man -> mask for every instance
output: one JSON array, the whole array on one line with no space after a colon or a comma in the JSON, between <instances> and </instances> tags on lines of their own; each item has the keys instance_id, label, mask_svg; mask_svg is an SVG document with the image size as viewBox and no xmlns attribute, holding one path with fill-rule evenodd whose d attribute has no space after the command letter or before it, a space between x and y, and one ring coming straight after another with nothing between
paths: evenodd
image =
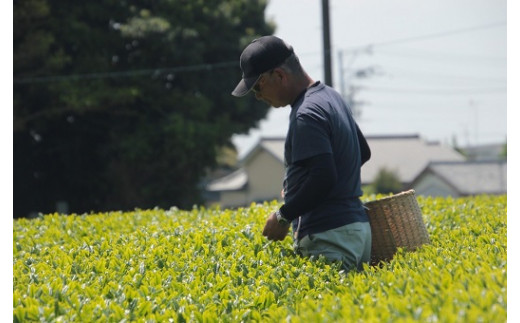
<instances>
[{"instance_id":1,"label":"man","mask_svg":"<svg viewBox=\"0 0 520 323\"><path fill-rule=\"evenodd\" d=\"M276 108L291 105L290 123L285 145L286 174L284 179L283 192L285 203L279 210L269 215L262 233L270 240L284 240L292 223L296 253L305 256L323 256L330 262L340 261L344 270L363 269L363 263L368 263L370 259L371 241L371 230L367 215L359 198L362 194L360 179L360 166L370 158L370 151L346 104L336 91L322 83L313 81L303 69L291 46L275 36L265 36L255 40L245 48L240 57L240 64L243 74L242 79L231 94L240 98L252 90L258 100L262 100Z\"/></svg>"}]
</instances>

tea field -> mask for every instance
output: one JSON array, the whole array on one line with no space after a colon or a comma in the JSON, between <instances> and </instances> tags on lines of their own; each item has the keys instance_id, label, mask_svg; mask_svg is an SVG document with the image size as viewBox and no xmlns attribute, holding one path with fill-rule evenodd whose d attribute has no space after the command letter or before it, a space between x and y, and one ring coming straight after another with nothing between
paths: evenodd
<instances>
[{"instance_id":1,"label":"tea field","mask_svg":"<svg viewBox=\"0 0 520 323\"><path fill-rule=\"evenodd\" d=\"M237 210L196 208L190 211L153 209L80 215L45 215L33 220L19 219L13 221L13 322L248 322L252 321L271 322L506 322L507 315L507 196L481 196L455 199L447 198L424 198L419 195L418 199L431 242L414 252L399 250L394 259L379 267L366 266L363 272L338 273L338 268L321 260L304 259L294 255L291 238L287 237L283 242L268 242L261 234L265 219L277 207L277 203L254 204Z\"/></svg>"}]
</instances>

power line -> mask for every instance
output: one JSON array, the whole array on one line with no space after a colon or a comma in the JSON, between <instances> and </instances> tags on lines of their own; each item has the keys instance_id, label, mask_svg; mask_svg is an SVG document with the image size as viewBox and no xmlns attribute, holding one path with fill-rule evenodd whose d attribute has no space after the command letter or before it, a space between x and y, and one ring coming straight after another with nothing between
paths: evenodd
<instances>
[{"instance_id":1,"label":"power line","mask_svg":"<svg viewBox=\"0 0 520 323\"><path fill-rule=\"evenodd\" d=\"M380 92L393 92L418 94L431 95L456 95L479 94L485 94L492 93L503 92L507 91L507 87L497 87L475 88L469 88L447 89L424 89L402 88L381 87L367 86L362 86L363 90L373 91Z\"/></svg>"},{"instance_id":2,"label":"power line","mask_svg":"<svg viewBox=\"0 0 520 323\"><path fill-rule=\"evenodd\" d=\"M385 74L391 75L393 79L394 78L400 78L404 75L405 79L407 77L417 80L417 76L427 80L455 81L469 82L492 83L500 83L502 84L507 83L507 78L493 77L486 77L481 75L475 76L471 75L439 74L426 71L411 70L399 68L392 68L385 70Z\"/></svg>"},{"instance_id":3,"label":"power line","mask_svg":"<svg viewBox=\"0 0 520 323\"><path fill-rule=\"evenodd\" d=\"M94 79L116 78L140 76L147 75L152 76L167 73L196 72L199 71L210 71L215 69L226 68L237 66L237 61L228 61L228 62L182 66L169 68L164 68L146 69L126 71L116 72L90 73L84 74L58 75L37 77L30 77L14 79L14 83L17 84L45 83L65 81L74 81Z\"/></svg>"},{"instance_id":4,"label":"power line","mask_svg":"<svg viewBox=\"0 0 520 323\"><path fill-rule=\"evenodd\" d=\"M377 53L382 54L388 56L392 56L412 58L431 60L450 60L448 61L458 60L459 62L478 61L488 63L502 63L506 62L507 57L487 57L483 56L471 55L463 55L451 53L439 53L428 51L418 52L410 49L394 50L382 49L378 49Z\"/></svg>"},{"instance_id":5,"label":"power line","mask_svg":"<svg viewBox=\"0 0 520 323\"><path fill-rule=\"evenodd\" d=\"M462 33L472 32L477 30L493 28L503 26L507 26L507 22L497 22L493 23L465 28L458 29L435 33L418 36L415 36L376 43L369 44L361 46L352 47L347 49L349 51L356 51L364 49L372 50L370 49L375 46L379 47L412 42L425 40L427 39L444 37Z\"/></svg>"},{"instance_id":6,"label":"power line","mask_svg":"<svg viewBox=\"0 0 520 323\"><path fill-rule=\"evenodd\" d=\"M67 81L76 81L93 79L116 78L130 77L152 75L158 75L164 73L194 72L208 70L237 66L236 60L218 63L208 64L203 64L166 68L144 69L127 71L94 73L63 75L55 75L36 77L28 77L16 78L12 81L15 84L45 83ZM506 22L498 22L490 24L454 30L431 34L406 38L354 47L347 50L357 52L361 49L368 50L375 46L379 47L384 46L417 41L433 38L443 37L455 34L469 32L482 29L486 29L506 25Z\"/></svg>"},{"instance_id":7,"label":"power line","mask_svg":"<svg viewBox=\"0 0 520 323\"><path fill-rule=\"evenodd\" d=\"M368 44L363 46L351 47L347 49L354 60L360 54L372 54L374 47L381 47L426 40L428 39L445 37L453 35L471 32L484 29L495 28L501 26L507 25L506 21L493 23L458 29L440 32L418 36L416 36ZM479 88L451 89L417 89L374 87L361 87L364 90L379 92L401 93L425 95L447 95L451 96L456 95L481 94L503 92L507 91L507 87ZM345 50L339 50L341 56ZM342 69L340 69L340 76L343 75Z\"/></svg>"}]
</instances>

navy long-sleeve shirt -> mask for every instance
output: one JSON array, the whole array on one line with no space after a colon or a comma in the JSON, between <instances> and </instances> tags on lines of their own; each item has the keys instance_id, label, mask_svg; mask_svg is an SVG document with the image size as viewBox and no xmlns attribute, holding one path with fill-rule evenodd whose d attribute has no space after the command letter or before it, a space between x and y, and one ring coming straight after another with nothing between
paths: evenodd
<instances>
[{"instance_id":1,"label":"navy long-sleeve shirt","mask_svg":"<svg viewBox=\"0 0 520 323\"><path fill-rule=\"evenodd\" d=\"M299 219L299 239L305 235L324 231L355 222L366 222L368 219L359 198L362 194L360 176L360 166L370 158L370 150L351 114L350 110L338 93L326 85L318 82L301 94L291 106L290 124L285 146L286 175L284 180L285 202L281 209L283 216L293 222L294 231L298 226L298 222L292 220Z\"/></svg>"}]
</instances>

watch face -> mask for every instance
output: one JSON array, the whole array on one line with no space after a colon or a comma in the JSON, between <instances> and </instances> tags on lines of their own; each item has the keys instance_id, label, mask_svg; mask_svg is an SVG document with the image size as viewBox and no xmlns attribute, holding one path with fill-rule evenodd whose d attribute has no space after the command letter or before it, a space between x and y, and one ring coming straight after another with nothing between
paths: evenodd
<instances>
[{"instance_id":1,"label":"watch face","mask_svg":"<svg viewBox=\"0 0 520 323\"><path fill-rule=\"evenodd\" d=\"M276 215L277 219L279 223L284 224L289 224L289 223L286 219L282 217L281 213L278 211L277 210Z\"/></svg>"}]
</instances>

